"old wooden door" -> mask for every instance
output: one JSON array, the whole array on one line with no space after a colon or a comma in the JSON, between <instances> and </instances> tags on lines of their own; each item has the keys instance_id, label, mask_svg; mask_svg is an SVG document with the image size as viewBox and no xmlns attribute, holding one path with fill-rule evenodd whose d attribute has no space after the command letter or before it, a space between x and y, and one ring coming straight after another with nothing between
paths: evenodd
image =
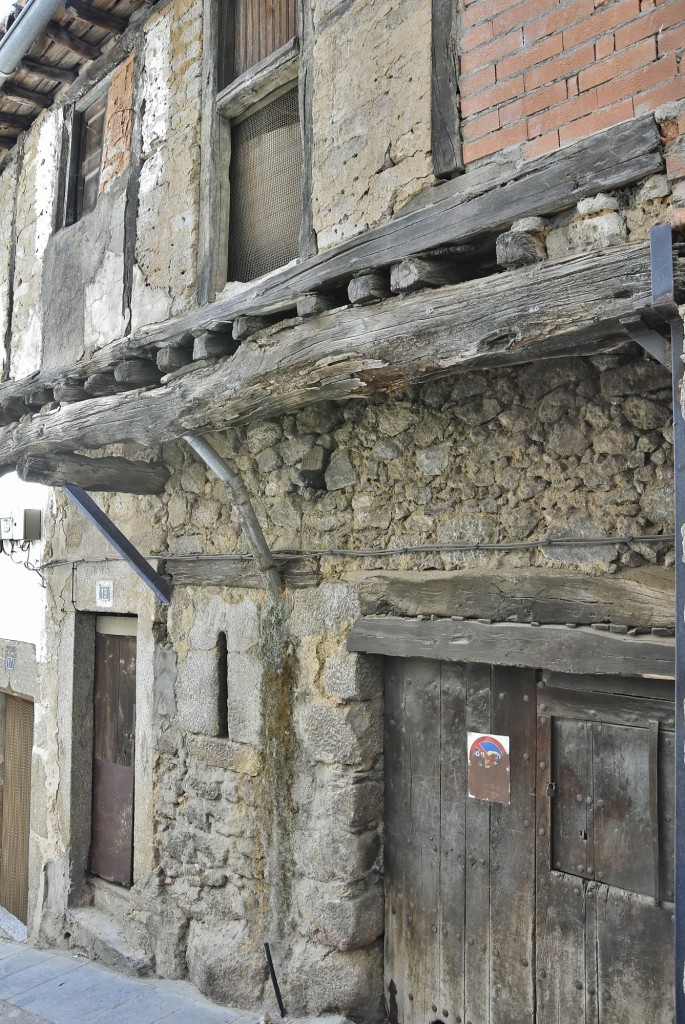
<instances>
[{"instance_id":1,"label":"old wooden door","mask_svg":"<svg viewBox=\"0 0 685 1024\"><path fill-rule=\"evenodd\" d=\"M594 1024L671 1023L674 1011L673 887L674 811L674 723L673 684L652 680L545 675L538 694L538 777L537 1024Z\"/></svg>"},{"instance_id":2,"label":"old wooden door","mask_svg":"<svg viewBox=\"0 0 685 1024\"><path fill-rule=\"evenodd\" d=\"M563 1024L671 1022L672 1013L673 700L671 683L556 676L537 681L535 671L410 659L386 660L386 926L385 985L389 1018L398 1024L523 1024ZM510 803L495 803L467 796L467 731L510 737Z\"/></svg>"},{"instance_id":3,"label":"old wooden door","mask_svg":"<svg viewBox=\"0 0 685 1024\"><path fill-rule=\"evenodd\" d=\"M97 622L94 692L94 716L92 828L90 857L90 872L110 881L130 886L132 881L133 835L134 762L136 651L135 622L107 617Z\"/></svg>"},{"instance_id":4,"label":"old wooden door","mask_svg":"<svg viewBox=\"0 0 685 1024\"><path fill-rule=\"evenodd\" d=\"M31 761L33 741L33 703L11 696L6 696L5 745L5 765L0 870L0 904L26 925L27 922L29 833L30 825Z\"/></svg>"}]
</instances>

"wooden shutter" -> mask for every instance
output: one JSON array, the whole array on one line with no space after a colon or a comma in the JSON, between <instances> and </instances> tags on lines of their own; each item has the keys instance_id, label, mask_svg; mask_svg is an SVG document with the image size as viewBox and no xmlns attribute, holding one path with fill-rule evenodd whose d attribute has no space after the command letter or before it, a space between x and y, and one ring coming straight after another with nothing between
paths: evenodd
<instances>
[{"instance_id":1,"label":"wooden shutter","mask_svg":"<svg viewBox=\"0 0 685 1024\"><path fill-rule=\"evenodd\" d=\"M234 61L233 76L237 77L281 47L296 35L296 13L295 0L234 0L234 40L233 57Z\"/></svg>"},{"instance_id":2,"label":"wooden shutter","mask_svg":"<svg viewBox=\"0 0 685 1024\"><path fill-rule=\"evenodd\" d=\"M7 709L5 733L5 789L2 822L2 856L0 866L0 904L21 921L27 924L29 830L30 826L31 763L33 740L33 706L30 702L7 695Z\"/></svg>"}]
</instances>

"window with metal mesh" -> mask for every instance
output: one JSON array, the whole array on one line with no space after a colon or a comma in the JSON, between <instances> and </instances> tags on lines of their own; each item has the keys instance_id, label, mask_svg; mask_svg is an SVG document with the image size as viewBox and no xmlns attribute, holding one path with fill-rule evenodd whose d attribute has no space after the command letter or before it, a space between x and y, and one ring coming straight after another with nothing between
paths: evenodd
<instances>
[{"instance_id":1,"label":"window with metal mesh","mask_svg":"<svg viewBox=\"0 0 685 1024\"><path fill-rule=\"evenodd\" d=\"M301 213L302 146L300 132L297 89L293 88L232 127L230 177L230 208L228 280L249 281L281 266L298 256Z\"/></svg>"}]
</instances>

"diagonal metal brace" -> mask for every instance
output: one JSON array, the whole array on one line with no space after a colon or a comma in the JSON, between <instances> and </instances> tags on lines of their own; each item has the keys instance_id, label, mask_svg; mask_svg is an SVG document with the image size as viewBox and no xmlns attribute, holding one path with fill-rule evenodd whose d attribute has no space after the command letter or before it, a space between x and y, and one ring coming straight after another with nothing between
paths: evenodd
<instances>
[{"instance_id":1,"label":"diagonal metal brace","mask_svg":"<svg viewBox=\"0 0 685 1024\"><path fill-rule=\"evenodd\" d=\"M621 319L621 325L635 342L662 364L670 368L672 364L671 346L669 341L657 331L647 325L639 316L633 319Z\"/></svg>"},{"instance_id":2,"label":"diagonal metal brace","mask_svg":"<svg viewBox=\"0 0 685 1024\"><path fill-rule=\"evenodd\" d=\"M650 232L650 253L652 304L652 308L662 316L665 320L670 322L678 317L678 306L676 301L673 265L673 249L672 230L669 222L652 228Z\"/></svg>"},{"instance_id":3,"label":"diagonal metal brace","mask_svg":"<svg viewBox=\"0 0 685 1024\"><path fill-rule=\"evenodd\" d=\"M115 525L107 515L84 490L74 484L65 484L62 488L81 512L96 528L131 567L162 603L170 605L172 593L171 585L158 574L128 539Z\"/></svg>"}]
</instances>

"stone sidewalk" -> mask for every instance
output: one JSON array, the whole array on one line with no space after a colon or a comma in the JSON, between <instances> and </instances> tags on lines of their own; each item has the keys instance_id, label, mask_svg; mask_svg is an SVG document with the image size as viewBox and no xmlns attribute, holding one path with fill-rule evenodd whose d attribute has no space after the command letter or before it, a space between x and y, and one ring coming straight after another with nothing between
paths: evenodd
<instances>
[{"instance_id":1,"label":"stone sidewalk","mask_svg":"<svg viewBox=\"0 0 685 1024\"><path fill-rule=\"evenodd\" d=\"M257 1024L260 1015L218 1006L203 998L189 983L154 979L131 979L69 952L36 950L23 944L0 939L0 1020L1 1024L113 1024L156 1024L163 1021L172 1024ZM321 1024L345 1024L342 1017L321 1018ZM297 1024L292 1018L288 1024Z\"/></svg>"}]
</instances>

